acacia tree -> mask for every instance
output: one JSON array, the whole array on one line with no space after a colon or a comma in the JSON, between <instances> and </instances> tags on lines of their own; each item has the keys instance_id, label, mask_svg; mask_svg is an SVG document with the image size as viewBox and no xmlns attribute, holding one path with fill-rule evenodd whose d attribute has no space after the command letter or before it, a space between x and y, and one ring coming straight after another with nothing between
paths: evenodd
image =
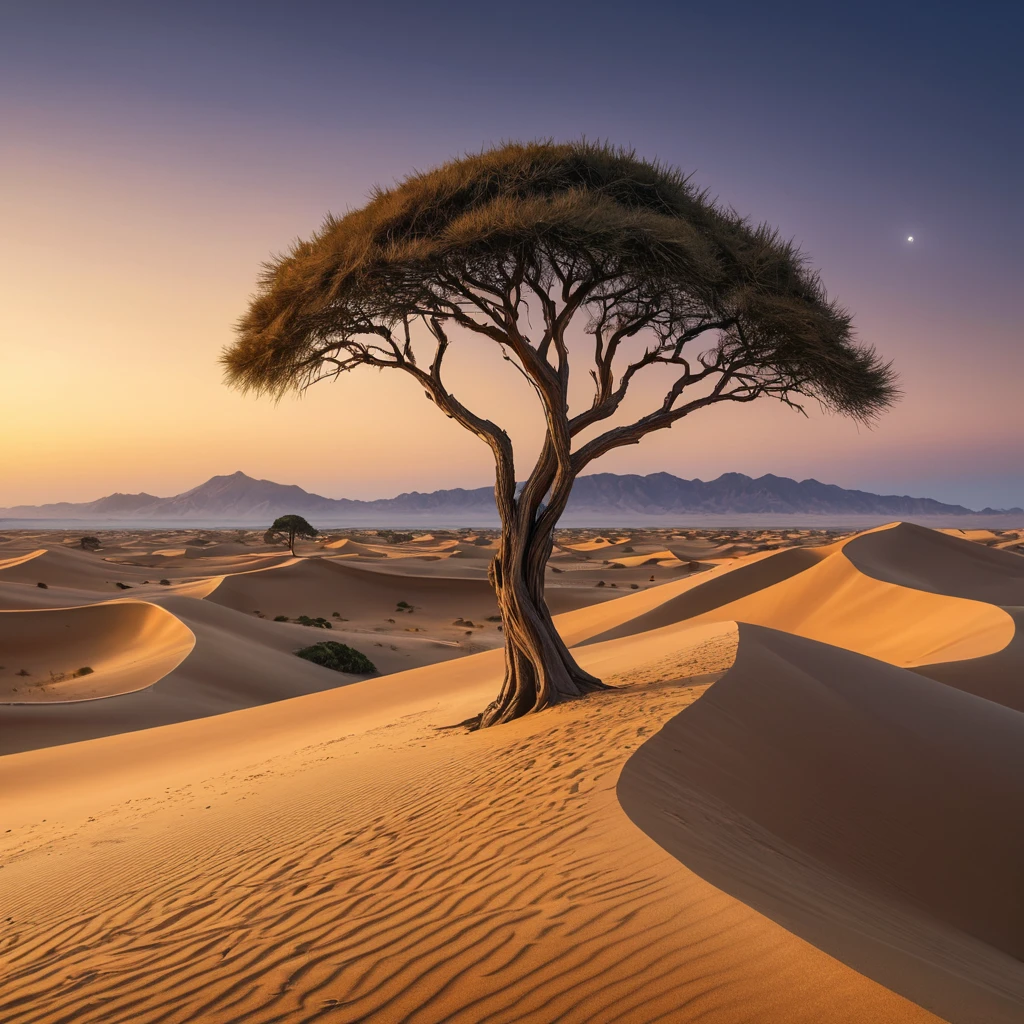
<instances>
[{"instance_id":1,"label":"acacia tree","mask_svg":"<svg viewBox=\"0 0 1024 1024\"><path fill-rule=\"evenodd\" d=\"M871 349L855 343L848 314L832 301L802 255L770 227L756 226L715 202L676 171L608 146L582 143L507 144L410 177L344 217L328 217L318 234L266 265L260 288L223 357L229 381L242 389L279 394L365 366L392 369L410 375L441 411L481 438L493 452L502 537L488 574L498 597L506 642L505 676L499 695L480 715L485 727L604 687L578 666L558 634L544 600L544 571L575 477L593 460L712 405L772 397L799 409L802 397L867 422L897 396L894 373ZM535 391L546 430L540 454L519 488L512 444L504 428L453 395L445 382L445 359L451 343L472 341L496 345ZM628 390L659 367L672 381L644 415L623 424L617 415ZM589 402L570 410L570 360L585 353L593 387Z\"/></svg>"},{"instance_id":2,"label":"acacia tree","mask_svg":"<svg viewBox=\"0 0 1024 1024\"><path fill-rule=\"evenodd\" d=\"M292 514L278 517L264 535L264 542L273 543L287 535L290 553L295 557L295 550L294 546L296 538L309 539L315 539L318 535L318 531L299 515Z\"/></svg>"}]
</instances>

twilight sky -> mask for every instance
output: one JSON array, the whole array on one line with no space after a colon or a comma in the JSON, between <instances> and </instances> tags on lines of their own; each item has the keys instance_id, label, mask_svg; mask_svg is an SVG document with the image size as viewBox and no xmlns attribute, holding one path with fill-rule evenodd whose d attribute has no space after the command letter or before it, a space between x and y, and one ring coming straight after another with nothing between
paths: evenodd
<instances>
[{"instance_id":1,"label":"twilight sky","mask_svg":"<svg viewBox=\"0 0 1024 1024\"><path fill-rule=\"evenodd\" d=\"M480 442L440 415L404 376L364 370L276 405L226 390L216 361L250 295L261 260L316 228L325 213L361 205L372 186L507 138L609 139L683 168L724 202L796 239L855 318L859 335L896 361L906 398L870 431L811 409L808 420L772 402L710 410L592 465L589 471L666 472L707 479L725 471L766 472L983 506L1024 505L1024 351L1020 294L1024 252L1023 6L1009 3L572 3L467 4L55 3L4 4L0 32L0 504L91 499L115 490L171 494L235 469L338 497L378 497L404 490L483 485L493 479L489 453ZM500 361L465 353L456 386L527 444L536 439L536 411Z\"/></svg>"}]
</instances>

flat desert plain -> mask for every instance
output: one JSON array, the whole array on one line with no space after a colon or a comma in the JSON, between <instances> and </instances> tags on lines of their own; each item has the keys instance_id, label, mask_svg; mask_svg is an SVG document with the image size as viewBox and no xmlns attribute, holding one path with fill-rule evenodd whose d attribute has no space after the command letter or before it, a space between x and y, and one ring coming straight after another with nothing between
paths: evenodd
<instances>
[{"instance_id":1,"label":"flat desert plain","mask_svg":"<svg viewBox=\"0 0 1024 1024\"><path fill-rule=\"evenodd\" d=\"M548 572L548 598L560 629L583 666L616 688L500 727L473 732L459 726L496 695L502 672L501 632L485 569L496 545L492 533L338 531L289 551L247 531L99 532L97 551L64 532L7 533L0 550L0 1022L553 1022L1020 1022L1024 1007L1024 531L940 531L894 523L853 536L792 532L560 531ZM351 645L373 661L376 672L349 676L296 657L295 651L326 639Z\"/></svg>"}]
</instances>

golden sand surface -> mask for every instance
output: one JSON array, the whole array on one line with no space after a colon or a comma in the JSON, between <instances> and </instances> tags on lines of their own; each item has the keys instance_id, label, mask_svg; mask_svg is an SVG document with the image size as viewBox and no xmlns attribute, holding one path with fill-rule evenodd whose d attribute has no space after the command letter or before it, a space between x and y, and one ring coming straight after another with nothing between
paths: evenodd
<instances>
[{"instance_id":1,"label":"golden sand surface","mask_svg":"<svg viewBox=\"0 0 1024 1024\"><path fill-rule=\"evenodd\" d=\"M617 1021L621 1022L1018 1021L1024 1017L1024 669L1024 531L938 531L894 523L850 538L810 531L561 531L548 573L548 595L558 626L583 665L616 688L480 733L450 727L482 709L500 684L502 638L486 576L494 534L439 530L400 537L342 530L290 552L246 531L101 532L99 551L82 550L77 536L47 531L7 533L0 549L0 1022ZM295 657L294 650L323 639L342 640L373 659L377 673L345 676ZM300 614L332 623L330 630L296 623Z\"/></svg>"}]
</instances>

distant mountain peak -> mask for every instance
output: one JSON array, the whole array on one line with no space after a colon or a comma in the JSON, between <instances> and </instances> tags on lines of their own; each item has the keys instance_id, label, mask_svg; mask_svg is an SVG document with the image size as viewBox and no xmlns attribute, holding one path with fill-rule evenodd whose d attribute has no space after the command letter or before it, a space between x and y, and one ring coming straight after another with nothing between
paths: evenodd
<instances>
[{"instance_id":1,"label":"distant mountain peak","mask_svg":"<svg viewBox=\"0 0 1024 1024\"><path fill-rule=\"evenodd\" d=\"M768 473L756 478L737 472L725 472L712 481L687 480L662 471L646 475L599 473L577 479L565 516L570 520L575 516L613 520L679 518L685 516L770 514L774 516L865 516L888 520L917 516L946 516L1024 514L1020 509L998 510L986 509L980 512L926 498L878 494L846 489L810 478L800 481ZM287 512L308 515L314 523L377 522L469 519L479 526L496 518L492 487L458 488L428 492L409 491L392 498L369 501L333 499L305 491L301 486L258 479L238 470L230 474L214 476L190 490L167 498L118 492L92 502L23 506L0 510L3 517L28 519L69 518L145 521L195 521L233 523L262 523Z\"/></svg>"}]
</instances>

